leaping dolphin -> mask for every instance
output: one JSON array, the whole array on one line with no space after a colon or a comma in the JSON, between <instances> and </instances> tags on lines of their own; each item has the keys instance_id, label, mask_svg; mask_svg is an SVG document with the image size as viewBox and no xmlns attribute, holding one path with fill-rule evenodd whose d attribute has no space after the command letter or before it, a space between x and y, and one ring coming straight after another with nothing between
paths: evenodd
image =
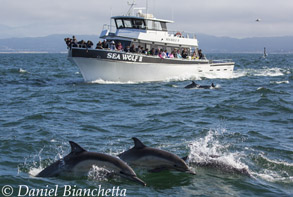
<instances>
[{"instance_id":1,"label":"leaping dolphin","mask_svg":"<svg viewBox=\"0 0 293 197\"><path fill-rule=\"evenodd\" d=\"M190 170L185 162L175 154L162 150L154 148L148 147L142 143L139 139L133 137L134 145L134 147L118 155L122 160L126 162L130 165L143 167L147 168L151 172L159 172L163 170L168 169L179 171L186 172L193 174L195 174L194 172L190 171Z\"/></svg>"},{"instance_id":2,"label":"leaping dolphin","mask_svg":"<svg viewBox=\"0 0 293 197\"><path fill-rule=\"evenodd\" d=\"M77 176L87 174L93 165L104 168L110 172L120 176L139 183L145 186L147 185L144 182L138 178L133 169L124 162L118 158L105 154L93 152L89 152L84 149L77 144L71 141L69 141L71 147L71 151L68 155L61 159L55 162L40 172L36 177L52 177L62 175L68 175L72 174Z\"/></svg>"}]
</instances>

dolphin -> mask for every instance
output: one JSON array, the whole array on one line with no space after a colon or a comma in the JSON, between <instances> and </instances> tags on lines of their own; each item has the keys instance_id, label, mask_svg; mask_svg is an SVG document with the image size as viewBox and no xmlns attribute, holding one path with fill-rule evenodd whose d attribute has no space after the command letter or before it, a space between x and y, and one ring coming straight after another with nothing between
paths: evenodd
<instances>
[{"instance_id":1,"label":"dolphin","mask_svg":"<svg viewBox=\"0 0 293 197\"><path fill-rule=\"evenodd\" d=\"M142 143L139 139L133 137L134 145L134 147L118 155L120 159L121 159L126 162L130 165L143 167L147 168L151 172L159 172L166 169L174 170L183 172L187 172L192 174L196 173L192 172L184 161L176 155L172 153L162 150L154 148L148 147Z\"/></svg>"},{"instance_id":2,"label":"dolphin","mask_svg":"<svg viewBox=\"0 0 293 197\"><path fill-rule=\"evenodd\" d=\"M193 80L192 83L184 87L187 89L196 88L200 85L196 84Z\"/></svg>"},{"instance_id":3,"label":"dolphin","mask_svg":"<svg viewBox=\"0 0 293 197\"><path fill-rule=\"evenodd\" d=\"M192 160L191 162L188 157L188 156L183 157L182 159L190 165L195 165L195 166L211 168L217 169L223 172L231 173L236 174L241 174L249 176L251 176L251 175L248 169L244 167L240 168L238 168L228 164L218 160L216 159L220 157L221 156L215 155L209 155L208 154L207 159L208 160L199 162Z\"/></svg>"},{"instance_id":4,"label":"dolphin","mask_svg":"<svg viewBox=\"0 0 293 197\"><path fill-rule=\"evenodd\" d=\"M68 155L61 159L55 162L40 172L36 177L52 177L57 176L68 175L72 174L76 176L84 175L89 172L93 165L103 168L107 170L111 173L118 175L146 186L146 185L143 181L139 179L131 167L121 160L120 159L106 154L93 152L89 152L84 149L74 142L69 141L71 147L71 151Z\"/></svg>"},{"instance_id":5,"label":"dolphin","mask_svg":"<svg viewBox=\"0 0 293 197\"><path fill-rule=\"evenodd\" d=\"M215 88L215 86L213 82L211 85L198 85L198 87L196 88L207 89Z\"/></svg>"},{"instance_id":6,"label":"dolphin","mask_svg":"<svg viewBox=\"0 0 293 197\"><path fill-rule=\"evenodd\" d=\"M209 89L217 87L215 86L213 82L211 85L202 85L196 84L193 80L192 83L184 87L187 89L197 88L204 89Z\"/></svg>"}]
</instances>

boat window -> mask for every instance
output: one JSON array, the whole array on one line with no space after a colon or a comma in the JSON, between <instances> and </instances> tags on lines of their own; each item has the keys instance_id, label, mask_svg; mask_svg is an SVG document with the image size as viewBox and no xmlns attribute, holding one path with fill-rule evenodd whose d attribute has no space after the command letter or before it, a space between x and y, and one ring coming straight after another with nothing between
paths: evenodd
<instances>
[{"instance_id":1,"label":"boat window","mask_svg":"<svg viewBox=\"0 0 293 197\"><path fill-rule=\"evenodd\" d=\"M144 20L133 19L133 27L137 29L145 29L145 24Z\"/></svg>"},{"instance_id":2,"label":"boat window","mask_svg":"<svg viewBox=\"0 0 293 197\"><path fill-rule=\"evenodd\" d=\"M161 22L160 26L161 25L163 31L167 31L167 26L165 22Z\"/></svg>"},{"instance_id":3,"label":"boat window","mask_svg":"<svg viewBox=\"0 0 293 197\"><path fill-rule=\"evenodd\" d=\"M154 29L157 30L162 30L161 23L157 21L154 21Z\"/></svg>"},{"instance_id":4,"label":"boat window","mask_svg":"<svg viewBox=\"0 0 293 197\"><path fill-rule=\"evenodd\" d=\"M122 22L122 19L117 19L115 20L117 29L124 28L124 26Z\"/></svg>"},{"instance_id":5,"label":"boat window","mask_svg":"<svg viewBox=\"0 0 293 197\"><path fill-rule=\"evenodd\" d=\"M132 28L132 26L131 19L125 19L123 20L124 22L124 27L127 28Z\"/></svg>"},{"instance_id":6,"label":"boat window","mask_svg":"<svg viewBox=\"0 0 293 197\"><path fill-rule=\"evenodd\" d=\"M166 22L155 21L151 20L147 20L147 28L151 30L166 31L167 31L167 27Z\"/></svg>"}]
</instances>

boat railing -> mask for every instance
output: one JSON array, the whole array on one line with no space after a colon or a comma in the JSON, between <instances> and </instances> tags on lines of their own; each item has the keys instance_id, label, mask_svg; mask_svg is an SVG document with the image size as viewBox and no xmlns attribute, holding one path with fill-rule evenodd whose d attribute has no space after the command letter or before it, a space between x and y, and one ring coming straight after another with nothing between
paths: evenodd
<instances>
[{"instance_id":1,"label":"boat railing","mask_svg":"<svg viewBox=\"0 0 293 197\"><path fill-rule=\"evenodd\" d=\"M196 39L196 35L195 33L191 33L182 31L168 31L168 32L171 38L172 37L176 37L174 38L178 37L181 38L185 38Z\"/></svg>"},{"instance_id":2,"label":"boat railing","mask_svg":"<svg viewBox=\"0 0 293 197\"><path fill-rule=\"evenodd\" d=\"M228 63L234 61L231 59L219 59L215 60L209 60L209 63Z\"/></svg>"}]
</instances>

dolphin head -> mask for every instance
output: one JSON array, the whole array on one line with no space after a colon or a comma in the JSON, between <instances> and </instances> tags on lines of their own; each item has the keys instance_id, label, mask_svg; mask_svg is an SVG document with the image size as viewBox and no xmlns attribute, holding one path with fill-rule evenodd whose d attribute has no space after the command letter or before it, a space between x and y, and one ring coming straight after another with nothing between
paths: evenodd
<instances>
[{"instance_id":1,"label":"dolphin head","mask_svg":"<svg viewBox=\"0 0 293 197\"><path fill-rule=\"evenodd\" d=\"M180 158L177 158L177 159L173 161L173 165L172 167L173 169L178 171L185 172L192 174L194 174L194 175L197 173L192 172L187 165L186 162L182 161L184 160Z\"/></svg>"},{"instance_id":2,"label":"dolphin head","mask_svg":"<svg viewBox=\"0 0 293 197\"><path fill-rule=\"evenodd\" d=\"M146 186L146 183L137 177L133 170L131 169L129 170L124 170L120 171L119 175L127 179L134 181L143 185L144 186Z\"/></svg>"},{"instance_id":3,"label":"dolphin head","mask_svg":"<svg viewBox=\"0 0 293 197\"><path fill-rule=\"evenodd\" d=\"M154 172L158 172L164 169L171 169L183 172L187 172L192 174L196 174L194 172L190 171L190 170L185 161L174 154L166 151L154 148L148 147L142 143L139 139L133 137L134 144L133 148L119 155L119 157L129 163L136 163L137 165L141 165L147 167L154 168L150 171ZM147 161L149 162L144 162Z\"/></svg>"}]
</instances>

